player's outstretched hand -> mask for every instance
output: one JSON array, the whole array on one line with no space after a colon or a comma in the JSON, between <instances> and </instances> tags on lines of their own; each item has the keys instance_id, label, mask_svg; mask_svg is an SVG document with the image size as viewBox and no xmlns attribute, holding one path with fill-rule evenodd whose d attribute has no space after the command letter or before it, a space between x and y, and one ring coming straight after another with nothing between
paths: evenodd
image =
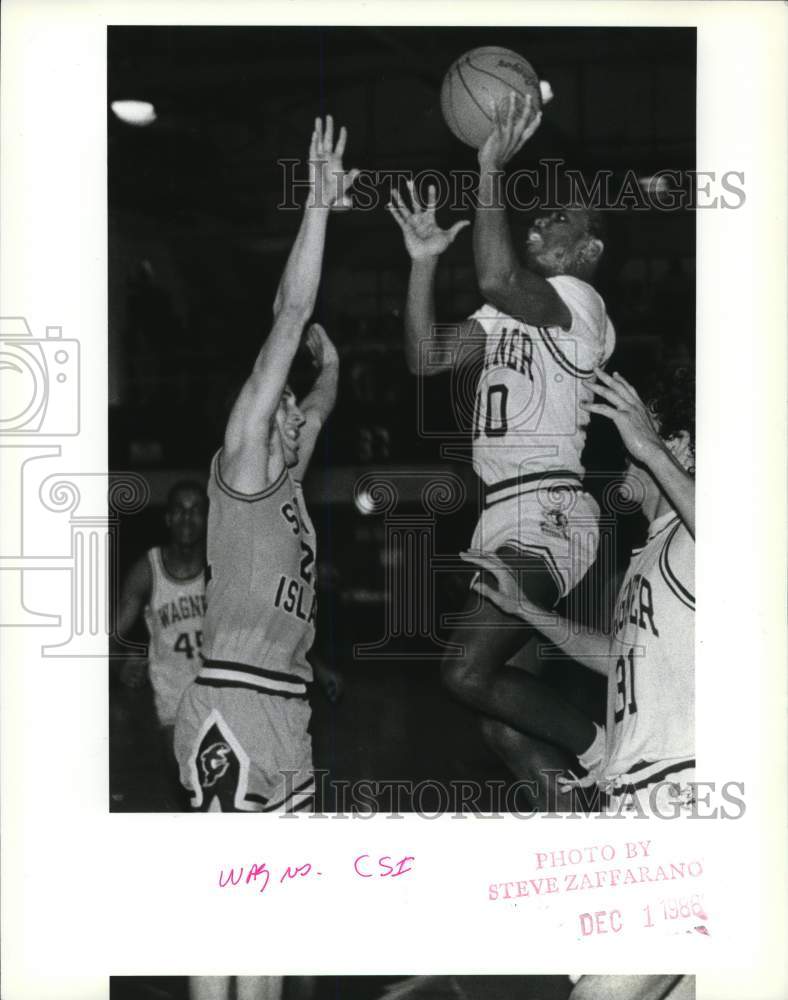
<instances>
[{"instance_id":1,"label":"player's outstretched hand","mask_svg":"<svg viewBox=\"0 0 788 1000\"><path fill-rule=\"evenodd\" d=\"M327 699L332 705L337 703L341 698L344 691L344 681L337 672L318 661L313 661L313 669L315 677L323 691Z\"/></svg>"},{"instance_id":2,"label":"player's outstretched hand","mask_svg":"<svg viewBox=\"0 0 788 1000\"><path fill-rule=\"evenodd\" d=\"M324 328L319 323L311 323L305 334L305 344L311 355L316 368L321 372L326 368L333 365L338 366L339 360L335 346L328 336Z\"/></svg>"},{"instance_id":3,"label":"player's outstretched hand","mask_svg":"<svg viewBox=\"0 0 788 1000\"><path fill-rule=\"evenodd\" d=\"M664 447L652 415L635 390L617 371L610 376L601 369L595 368L596 381L592 385L595 394L605 399L608 403L581 402L580 405L589 412L603 415L611 419L616 426L629 453L637 460L646 464L653 455Z\"/></svg>"},{"instance_id":4,"label":"player's outstretched hand","mask_svg":"<svg viewBox=\"0 0 788 1000\"><path fill-rule=\"evenodd\" d=\"M538 129L542 119L542 112L535 110L531 95L527 94L519 113L517 109L517 95L512 91L509 96L498 104L491 102L491 108L494 118L494 127L486 141L479 149L478 158L482 170L500 171Z\"/></svg>"},{"instance_id":5,"label":"player's outstretched hand","mask_svg":"<svg viewBox=\"0 0 788 1000\"><path fill-rule=\"evenodd\" d=\"M407 185L413 208L409 209L405 201L396 189L392 189L392 200L387 207L397 222L403 232L406 248L412 260L419 260L438 256L444 252L461 230L470 224L470 220L461 220L447 230L440 229L435 217L437 192L434 185L429 186L427 205L422 207L417 198L413 181L408 181Z\"/></svg>"},{"instance_id":6,"label":"player's outstretched hand","mask_svg":"<svg viewBox=\"0 0 788 1000\"><path fill-rule=\"evenodd\" d=\"M309 151L309 174L312 193L310 204L318 207L331 208L337 210L351 208L349 189L356 179L360 171L355 168L345 173L342 162L347 140L347 131L344 126L340 129L336 144L334 144L334 125L332 115L327 115L324 126L321 118L316 118Z\"/></svg>"}]
</instances>

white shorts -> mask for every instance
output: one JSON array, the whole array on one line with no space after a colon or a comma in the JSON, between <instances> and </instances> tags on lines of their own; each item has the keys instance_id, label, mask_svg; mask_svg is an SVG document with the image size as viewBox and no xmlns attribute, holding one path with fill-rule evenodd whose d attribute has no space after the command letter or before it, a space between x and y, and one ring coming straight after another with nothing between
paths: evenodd
<instances>
[{"instance_id":1,"label":"white shorts","mask_svg":"<svg viewBox=\"0 0 788 1000\"><path fill-rule=\"evenodd\" d=\"M642 764L642 770L632 769L626 774L613 779L605 777L599 785L607 795L606 813L618 815L657 816L661 818L672 818L690 813L696 798L694 760ZM639 779L639 773L645 773L648 777Z\"/></svg>"},{"instance_id":2,"label":"white shorts","mask_svg":"<svg viewBox=\"0 0 788 1000\"><path fill-rule=\"evenodd\" d=\"M490 504L482 513L472 539L470 549L461 556L472 563L476 554L492 555L505 548L541 559L555 582L559 597L564 597L580 582L596 559L599 535L599 507L592 496L580 490L558 487L521 493L502 501ZM516 583L512 569L503 565L493 569L485 562L485 569L498 577L498 588L510 595ZM478 573L470 585L478 590ZM494 594L485 591L485 596L494 602Z\"/></svg>"}]
</instances>

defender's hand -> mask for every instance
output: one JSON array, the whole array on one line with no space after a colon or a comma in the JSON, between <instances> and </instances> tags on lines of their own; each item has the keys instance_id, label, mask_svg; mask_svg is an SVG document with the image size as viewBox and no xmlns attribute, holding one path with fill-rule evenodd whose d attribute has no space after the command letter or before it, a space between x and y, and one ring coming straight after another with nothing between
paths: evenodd
<instances>
[{"instance_id":1,"label":"defender's hand","mask_svg":"<svg viewBox=\"0 0 788 1000\"><path fill-rule=\"evenodd\" d=\"M333 670L320 663L315 663L313 668L315 677L322 689L327 699L332 705L337 703L341 698L344 691L344 682L340 675Z\"/></svg>"},{"instance_id":2,"label":"defender's hand","mask_svg":"<svg viewBox=\"0 0 788 1000\"><path fill-rule=\"evenodd\" d=\"M666 449L660 437L651 413L640 398L636 390L617 372L610 376L599 368L595 368L596 381L592 385L594 392L605 399L608 403L581 402L580 405L589 412L603 415L612 420L616 426L628 451L636 460L647 464L657 451Z\"/></svg>"},{"instance_id":3,"label":"defender's hand","mask_svg":"<svg viewBox=\"0 0 788 1000\"><path fill-rule=\"evenodd\" d=\"M426 207L421 206L416 196L413 182L408 180L407 184L413 209L409 209L397 190L392 190L392 202L387 206L403 232L406 248L412 260L419 260L438 256L444 252L461 230L470 224L469 219L455 223L449 230L442 230L438 225L435 218L436 200L437 194L435 186L431 185L428 190L428 199Z\"/></svg>"},{"instance_id":4,"label":"defender's hand","mask_svg":"<svg viewBox=\"0 0 788 1000\"><path fill-rule=\"evenodd\" d=\"M460 558L480 571L478 580L475 584L475 588L479 594L494 603L506 613L520 618L532 625L538 626L551 618L552 613L532 602L520 589L513 574L499 556L493 553L473 551L460 552Z\"/></svg>"},{"instance_id":5,"label":"defender's hand","mask_svg":"<svg viewBox=\"0 0 788 1000\"><path fill-rule=\"evenodd\" d=\"M351 207L351 200L348 192L360 172L357 168L345 173L342 160L347 140L347 129L343 126L340 130L336 145L334 145L334 125L332 116L328 115L324 126L321 118L316 118L309 153L309 175L312 191L311 204L318 207L338 209Z\"/></svg>"},{"instance_id":6,"label":"defender's hand","mask_svg":"<svg viewBox=\"0 0 788 1000\"><path fill-rule=\"evenodd\" d=\"M333 365L338 367L339 361L338 354L334 345L321 325L313 322L306 331L305 342L307 348L311 354L316 368L320 371Z\"/></svg>"},{"instance_id":7,"label":"defender's hand","mask_svg":"<svg viewBox=\"0 0 788 1000\"><path fill-rule=\"evenodd\" d=\"M527 94L519 113L517 109L517 95L512 91L508 98L497 104L491 104L495 124L492 131L478 153L479 166L484 170L500 171L538 129L542 119L542 112L534 109L531 95Z\"/></svg>"}]
</instances>

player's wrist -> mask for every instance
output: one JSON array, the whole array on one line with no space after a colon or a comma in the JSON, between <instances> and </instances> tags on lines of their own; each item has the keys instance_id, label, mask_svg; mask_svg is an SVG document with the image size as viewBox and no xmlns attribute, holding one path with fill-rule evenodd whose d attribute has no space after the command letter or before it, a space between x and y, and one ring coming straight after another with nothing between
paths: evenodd
<instances>
[{"instance_id":1,"label":"player's wrist","mask_svg":"<svg viewBox=\"0 0 788 1000\"><path fill-rule=\"evenodd\" d=\"M433 272L437 267L441 253L426 253L415 256L411 255L411 265L413 271L421 274Z\"/></svg>"},{"instance_id":2,"label":"player's wrist","mask_svg":"<svg viewBox=\"0 0 788 1000\"><path fill-rule=\"evenodd\" d=\"M480 174L485 175L493 175L500 174L504 171L505 164L499 154L485 153L480 150L478 159Z\"/></svg>"},{"instance_id":3,"label":"player's wrist","mask_svg":"<svg viewBox=\"0 0 788 1000\"><path fill-rule=\"evenodd\" d=\"M669 451L662 440L656 437L652 440L648 440L642 445L639 459L653 472L658 469L667 467L673 463L673 459Z\"/></svg>"}]
</instances>

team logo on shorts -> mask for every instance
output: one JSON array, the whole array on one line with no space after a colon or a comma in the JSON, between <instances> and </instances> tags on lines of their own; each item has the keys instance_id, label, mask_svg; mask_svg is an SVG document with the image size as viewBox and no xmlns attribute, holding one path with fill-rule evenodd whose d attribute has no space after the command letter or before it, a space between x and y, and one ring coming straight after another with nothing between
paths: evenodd
<instances>
[{"instance_id":1,"label":"team logo on shorts","mask_svg":"<svg viewBox=\"0 0 788 1000\"><path fill-rule=\"evenodd\" d=\"M203 788L211 788L220 778L224 776L230 766L231 749L225 741L217 741L212 743L199 753L198 758L200 783Z\"/></svg>"},{"instance_id":2,"label":"team logo on shorts","mask_svg":"<svg viewBox=\"0 0 788 1000\"><path fill-rule=\"evenodd\" d=\"M544 519L540 522L540 526L543 532L549 535L564 539L568 539L568 516L559 508L544 511Z\"/></svg>"}]
</instances>

